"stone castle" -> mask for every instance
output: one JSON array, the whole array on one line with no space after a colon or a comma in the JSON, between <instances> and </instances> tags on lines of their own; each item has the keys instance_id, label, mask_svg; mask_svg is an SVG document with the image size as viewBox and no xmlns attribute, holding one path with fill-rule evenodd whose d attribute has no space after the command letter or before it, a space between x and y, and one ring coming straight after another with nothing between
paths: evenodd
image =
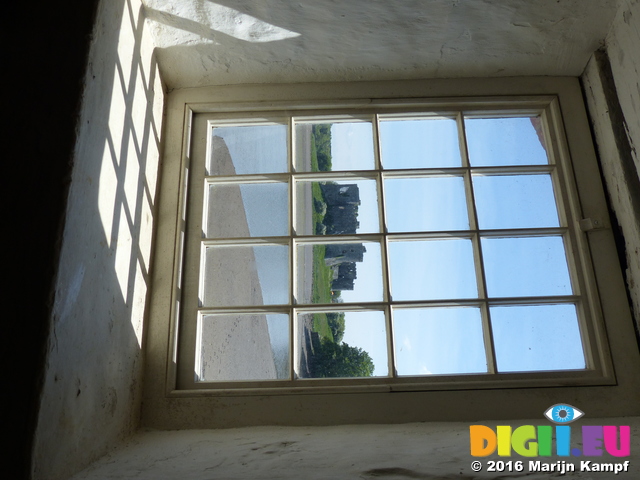
<instances>
[{"instance_id":1,"label":"stone castle","mask_svg":"<svg viewBox=\"0 0 640 480\"><path fill-rule=\"evenodd\" d=\"M320 186L326 205L326 211L323 223L326 228L325 233L329 235L355 234L359 226L358 215L358 208L360 204L359 189L357 184L346 184L325 183ZM354 290L354 281L357 276L356 262L362 262L366 249L362 243L349 243L345 244L328 244L325 251L325 263L333 268L332 290Z\"/></svg>"}]
</instances>

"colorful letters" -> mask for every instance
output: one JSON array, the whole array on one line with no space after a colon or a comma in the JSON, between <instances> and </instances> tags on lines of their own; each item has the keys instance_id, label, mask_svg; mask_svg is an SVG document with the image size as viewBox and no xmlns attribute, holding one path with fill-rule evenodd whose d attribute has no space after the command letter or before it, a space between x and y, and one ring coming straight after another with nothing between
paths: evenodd
<instances>
[{"instance_id":1,"label":"colorful letters","mask_svg":"<svg viewBox=\"0 0 640 480\"><path fill-rule=\"evenodd\" d=\"M513 452L524 457L551 456L553 449L553 426L534 426L528 425L520 426L513 430L511 426L497 426L494 432L492 428L482 425L470 425L470 452L473 457L483 457L488 456L496 452L500 457L510 457ZM572 427L558 424L555 428L555 455L565 457L570 455L577 456L602 456L604 452L617 457L623 457L630 456L630 426L582 426L581 430L582 438L582 451L578 448L571 449Z\"/></svg>"}]
</instances>

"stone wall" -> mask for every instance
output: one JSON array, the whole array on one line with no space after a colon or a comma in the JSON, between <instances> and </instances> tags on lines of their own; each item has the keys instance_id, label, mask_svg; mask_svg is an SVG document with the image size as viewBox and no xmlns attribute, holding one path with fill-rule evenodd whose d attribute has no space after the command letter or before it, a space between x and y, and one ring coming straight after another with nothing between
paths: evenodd
<instances>
[{"instance_id":1,"label":"stone wall","mask_svg":"<svg viewBox=\"0 0 640 480\"><path fill-rule=\"evenodd\" d=\"M41 397L34 449L33 479L64 479L104 454L138 428L141 404L143 325L148 289L152 232L164 95L139 0L101 2L97 16L86 74L82 108L78 121L78 140L75 147L70 191L68 197L49 339L43 392Z\"/></svg>"},{"instance_id":2,"label":"stone wall","mask_svg":"<svg viewBox=\"0 0 640 480\"><path fill-rule=\"evenodd\" d=\"M236 479L323 480L327 479L450 480L493 479L497 478L534 480L561 479L566 476L547 472L529 473L528 460L540 460L544 463L553 463L562 457L521 457L514 453L512 457L481 457L484 468L479 474L472 471L469 444L469 423L447 422L396 425L352 425L329 427L260 427L212 431L196 430L173 432L150 431L137 435L120 450L111 454L76 476L72 480L98 480L109 479L150 480L182 478L191 480ZM621 462L631 459L628 472L619 474L620 478L640 478L640 465L635 454L640 448L640 418L627 418L590 419L572 424L572 432L582 423L586 425L631 425L631 457L618 458L607 456L590 458L595 462ZM486 471L488 459L508 461L523 460L523 472L490 473ZM611 473L567 473L566 478L603 479L618 478ZM542 415L536 419L514 422L502 422L498 425L551 425ZM580 461L588 458L564 457L567 463L574 463L579 470ZM495 429L496 422L476 422Z\"/></svg>"},{"instance_id":3,"label":"stone wall","mask_svg":"<svg viewBox=\"0 0 640 480\"><path fill-rule=\"evenodd\" d=\"M638 173L640 162L637 147L640 142L640 3L636 0L622 0L620 8L605 42L605 46L591 58L582 77L586 97L611 207L619 225L611 225L620 234L619 245L622 260L626 265L626 279L637 323L640 315L640 184Z\"/></svg>"}]
</instances>

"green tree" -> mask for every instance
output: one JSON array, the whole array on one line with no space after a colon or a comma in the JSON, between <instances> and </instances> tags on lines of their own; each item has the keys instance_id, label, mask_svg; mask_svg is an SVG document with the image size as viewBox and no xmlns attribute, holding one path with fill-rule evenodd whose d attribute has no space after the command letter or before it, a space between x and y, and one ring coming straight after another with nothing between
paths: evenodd
<instances>
[{"instance_id":1,"label":"green tree","mask_svg":"<svg viewBox=\"0 0 640 480\"><path fill-rule=\"evenodd\" d=\"M314 353L310 360L310 370L314 378L339 377L368 377L372 376L374 369L374 365L369 353L358 347L353 347L343 342L339 344L326 339L322 339L314 347Z\"/></svg>"},{"instance_id":2,"label":"green tree","mask_svg":"<svg viewBox=\"0 0 640 480\"><path fill-rule=\"evenodd\" d=\"M345 329L345 316L344 312L330 312L326 314L328 325L331 331L333 339L335 343L341 343L344 335ZM332 297L334 296L332 291Z\"/></svg>"},{"instance_id":3,"label":"green tree","mask_svg":"<svg viewBox=\"0 0 640 480\"><path fill-rule=\"evenodd\" d=\"M318 171L331 171L331 124L317 124L312 127L313 139L315 147L315 152L317 157Z\"/></svg>"}]
</instances>

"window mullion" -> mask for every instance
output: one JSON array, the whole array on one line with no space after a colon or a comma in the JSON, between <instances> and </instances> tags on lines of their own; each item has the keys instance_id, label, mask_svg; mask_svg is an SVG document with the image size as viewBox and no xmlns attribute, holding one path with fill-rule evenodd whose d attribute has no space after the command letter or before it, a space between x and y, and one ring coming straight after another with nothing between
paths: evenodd
<instances>
[{"instance_id":1,"label":"window mullion","mask_svg":"<svg viewBox=\"0 0 640 480\"><path fill-rule=\"evenodd\" d=\"M481 308L483 333L488 373L493 374L497 371L493 334L491 323L490 314L487 301L488 297L486 285L486 275L484 269L484 265L476 207L471 172L471 168L467 145L464 121L462 112L460 112L457 117L459 132L460 148L463 165L466 169L465 178L465 182L467 193L467 205L469 216L471 230L475 232L472 238L475 252L474 256L476 272L476 277L480 298L484 300Z\"/></svg>"},{"instance_id":2,"label":"window mullion","mask_svg":"<svg viewBox=\"0 0 640 480\"><path fill-rule=\"evenodd\" d=\"M294 307L295 303L295 295L298 279L296 274L297 262L297 256L294 238L296 234L295 225L295 220L297 217L297 208L293 174L295 171L295 160L294 156L296 143L294 118L290 116L288 120L288 152L289 160L288 164L289 206L289 263L289 273L290 279L289 286L290 290L289 295L289 307L288 311L289 319L289 381L294 380L295 376L296 346L295 311Z\"/></svg>"},{"instance_id":3,"label":"window mullion","mask_svg":"<svg viewBox=\"0 0 640 480\"><path fill-rule=\"evenodd\" d=\"M379 208L380 228L382 233L381 244L381 262L383 279L384 299L387 305L385 308L385 315L387 331L387 355L389 376L396 378L396 372L394 348L394 340L392 314L392 309L390 305L392 301L389 273L390 266L389 264L387 236L388 232L386 216L386 199L384 191L384 176L382 171L383 165L381 155L381 149L379 125L379 115L376 114L373 122L374 128L375 149L374 150L376 160L379 204Z\"/></svg>"}]
</instances>

